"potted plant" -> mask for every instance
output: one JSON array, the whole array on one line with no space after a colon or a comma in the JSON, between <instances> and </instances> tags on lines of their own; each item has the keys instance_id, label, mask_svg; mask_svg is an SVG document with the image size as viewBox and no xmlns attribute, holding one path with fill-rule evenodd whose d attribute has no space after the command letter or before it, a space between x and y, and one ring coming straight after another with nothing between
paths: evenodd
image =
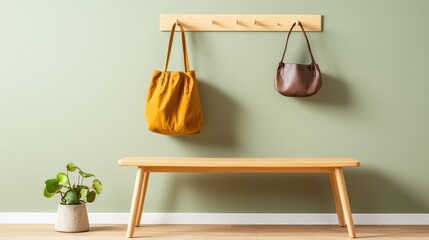
<instances>
[{"instance_id":1,"label":"potted plant","mask_svg":"<svg viewBox=\"0 0 429 240\"><path fill-rule=\"evenodd\" d=\"M61 201L58 206L56 223L55 224L55 230L61 232L82 232L90 230L89 229L88 215L85 203L90 203L94 201L97 195L101 194L102 190L102 182L98 179L93 180L91 186L84 185L84 180L95 176L92 174L84 172L72 163L68 163L66 166L67 171L58 173L55 178L49 179L45 181L44 196L50 198L56 194L60 194ZM76 183L72 181L69 175L70 172L75 172L77 169L79 174Z\"/></svg>"}]
</instances>

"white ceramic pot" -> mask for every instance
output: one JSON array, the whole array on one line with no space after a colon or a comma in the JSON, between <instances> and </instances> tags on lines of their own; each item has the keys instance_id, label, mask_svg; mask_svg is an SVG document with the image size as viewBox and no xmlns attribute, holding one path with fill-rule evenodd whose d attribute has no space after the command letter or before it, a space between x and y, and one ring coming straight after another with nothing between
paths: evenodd
<instances>
[{"instance_id":1,"label":"white ceramic pot","mask_svg":"<svg viewBox=\"0 0 429 240\"><path fill-rule=\"evenodd\" d=\"M73 205L69 205L59 204L57 211L57 217L55 225L55 230L59 232L84 232L89 230L89 224L87 210L85 204Z\"/></svg>"}]
</instances>

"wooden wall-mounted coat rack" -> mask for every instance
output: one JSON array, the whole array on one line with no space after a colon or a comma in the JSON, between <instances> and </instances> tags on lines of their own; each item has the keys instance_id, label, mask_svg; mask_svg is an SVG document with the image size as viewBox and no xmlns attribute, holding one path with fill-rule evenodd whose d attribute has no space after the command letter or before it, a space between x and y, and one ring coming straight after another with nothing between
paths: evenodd
<instances>
[{"instance_id":1,"label":"wooden wall-mounted coat rack","mask_svg":"<svg viewBox=\"0 0 429 240\"><path fill-rule=\"evenodd\" d=\"M312 31L317 32L322 31L322 15L263 15L241 14L160 14L160 27L161 31L171 31L172 24L177 21L181 23L185 31L250 31L289 31L292 24L298 19L303 25L306 31ZM296 28L292 31L300 31L300 28Z\"/></svg>"}]
</instances>

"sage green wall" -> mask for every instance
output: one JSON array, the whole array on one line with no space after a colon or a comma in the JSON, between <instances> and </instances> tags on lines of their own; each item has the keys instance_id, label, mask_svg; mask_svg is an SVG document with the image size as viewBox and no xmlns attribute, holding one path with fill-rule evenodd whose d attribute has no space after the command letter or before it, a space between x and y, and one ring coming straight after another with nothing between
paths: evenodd
<instances>
[{"instance_id":1,"label":"sage green wall","mask_svg":"<svg viewBox=\"0 0 429 240\"><path fill-rule=\"evenodd\" d=\"M0 212L53 212L59 199L45 199L42 195L44 180L53 176L70 161L97 175L105 185L104 193L89 207L91 212L127 212L129 208L136 169L119 167L116 162L121 156L283 157L350 156L362 161L361 168L345 170L352 208L355 213L429 213L429 124L428 77L429 1L352 0L254 0L111 1L46 1L0 0L0 133L1 187ZM187 33L191 64L198 75L206 125L201 134L193 137L170 137L153 134L146 129L143 112L146 93L152 71L163 67L168 33L158 31L160 13L194 13L323 14L323 32L308 33L315 56L323 72L323 87L315 97L304 99L285 98L276 93L273 87L273 75L287 36L285 32ZM250 174L152 174L145 212L334 212L328 179L326 175ZM302 35L295 33L287 57L290 62L307 62L308 58ZM175 45L170 69L183 69L179 45Z\"/></svg>"}]
</instances>

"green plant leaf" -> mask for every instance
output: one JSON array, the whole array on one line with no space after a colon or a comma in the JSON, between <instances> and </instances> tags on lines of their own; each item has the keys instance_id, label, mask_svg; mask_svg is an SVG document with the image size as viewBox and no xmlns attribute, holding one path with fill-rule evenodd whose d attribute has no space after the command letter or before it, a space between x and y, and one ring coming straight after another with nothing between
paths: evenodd
<instances>
[{"instance_id":1,"label":"green plant leaf","mask_svg":"<svg viewBox=\"0 0 429 240\"><path fill-rule=\"evenodd\" d=\"M82 199L86 199L87 197L88 190L84 188L83 187L80 191L81 200Z\"/></svg>"},{"instance_id":2,"label":"green plant leaf","mask_svg":"<svg viewBox=\"0 0 429 240\"><path fill-rule=\"evenodd\" d=\"M45 181L46 187L45 187L47 191L47 192L52 193L54 193L54 195L59 188L58 181L57 179L49 179Z\"/></svg>"},{"instance_id":3,"label":"green plant leaf","mask_svg":"<svg viewBox=\"0 0 429 240\"><path fill-rule=\"evenodd\" d=\"M88 203L91 203L95 200L96 196L96 192L94 191L89 191L86 198Z\"/></svg>"},{"instance_id":4,"label":"green plant leaf","mask_svg":"<svg viewBox=\"0 0 429 240\"><path fill-rule=\"evenodd\" d=\"M65 204L69 205L73 205L78 204L80 203L79 199L79 195L77 191L75 189L71 189L67 191L64 196L64 200Z\"/></svg>"},{"instance_id":5,"label":"green plant leaf","mask_svg":"<svg viewBox=\"0 0 429 240\"><path fill-rule=\"evenodd\" d=\"M57 174L56 179L58 180L58 184L61 185L67 185L68 183L68 178L66 174L62 172L61 172Z\"/></svg>"},{"instance_id":6,"label":"green plant leaf","mask_svg":"<svg viewBox=\"0 0 429 240\"><path fill-rule=\"evenodd\" d=\"M68 171L73 172L75 171L77 167L72 163L70 163L72 162L68 163L66 167Z\"/></svg>"},{"instance_id":7,"label":"green plant leaf","mask_svg":"<svg viewBox=\"0 0 429 240\"><path fill-rule=\"evenodd\" d=\"M92 184L92 188L93 187L95 191L98 195L101 194L103 187L102 189L102 184L100 180L99 179L95 179Z\"/></svg>"},{"instance_id":8,"label":"green plant leaf","mask_svg":"<svg viewBox=\"0 0 429 240\"><path fill-rule=\"evenodd\" d=\"M83 178L87 178L95 176L95 175L88 173L86 173L79 169L79 173Z\"/></svg>"},{"instance_id":9,"label":"green plant leaf","mask_svg":"<svg viewBox=\"0 0 429 240\"><path fill-rule=\"evenodd\" d=\"M56 194L54 193L52 193L48 192L46 186L44 189L44 195L46 198L50 198Z\"/></svg>"}]
</instances>

